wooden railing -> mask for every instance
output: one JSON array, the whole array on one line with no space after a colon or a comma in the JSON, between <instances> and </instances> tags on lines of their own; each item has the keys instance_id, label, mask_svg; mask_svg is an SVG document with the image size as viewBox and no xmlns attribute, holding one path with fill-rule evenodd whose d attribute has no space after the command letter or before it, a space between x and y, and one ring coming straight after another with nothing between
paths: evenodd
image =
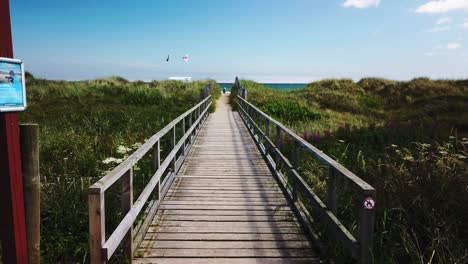
<instances>
[{"instance_id":1,"label":"wooden railing","mask_svg":"<svg viewBox=\"0 0 468 264\"><path fill-rule=\"evenodd\" d=\"M281 187L290 201L303 226L318 243L320 238L313 226L312 214L318 215L320 222L326 225L329 232L334 239L340 242L350 252L352 257L362 263L370 263L372 255L372 241L374 226L375 203L376 193L375 189L357 176L321 151L260 110L240 96L238 96L238 108L241 116L262 154L279 182ZM300 154L303 150L310 154L328 167L329 172L328 185L328 202L326 206L297 172L300 165ZM356 239L343 225L337 218L337 180L338 176L344 179L352 185L354 191L358 193L358 198L356 202L356 207L359 211L358 227L359 231ZM283 133L292 140L293 146L290 159L286 157L280 150L281 140ZM274 136L275 142L270 138L272 127L276 133ZM246 90L237 82L241 90ZM313 208L311 213L308 208ZM259 126L265 125L263 129Z\"/></svg>"},{"instance_id":2,"label":"wooden railing","mask_svg":"<svg viewBox=\"0 0 468 264\"><path fill-rule=\"evenodd\" d=\"M211 104L211 96L208 91L212 91L210 86L202 91L202 96L206 97L198 104L174 120L148 140L122 163L90 187L88 196L89 216L89 231L90 257L91 263L104 263L109 260L121 243L123 243L123 252L126 258L132 259L135 246L139 245L147 231L151 221L158 209L161 201L166 194L192 143L208 114L208 110ZM121 205L123 218L111 235L106 240L105 192L120 179L121 181ZM133 167L149 152L153 153L152 159L154 174L135 202L133 198ZM161 150L160 145L161 138L171 132L171 151L162 163L160 154ZM147 215L142 222L134 229L135 222L151 195L153 196L146 210ZM181 138L176 143L176 129L180 124ZM161 181L165 173L167 173L162 182Z\"/></svg>"}]
</instances>

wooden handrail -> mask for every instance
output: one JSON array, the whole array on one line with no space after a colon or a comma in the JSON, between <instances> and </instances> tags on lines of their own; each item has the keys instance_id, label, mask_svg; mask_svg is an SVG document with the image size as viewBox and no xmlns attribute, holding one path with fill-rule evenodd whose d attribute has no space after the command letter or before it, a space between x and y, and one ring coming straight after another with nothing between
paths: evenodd
<instances>
[{"instance_id":1,"label":"wooden handrail","mask_svg":"<svg viewBox=\"0 0 468 264\"><path fill-rule=\"evenodd\" d=\"M204 99L198 104L175 119L148 140L123 162L90 187L88 196L90 241L90 257L91 263L104 263L110 259L119 245L124 241L124 253L127 257L132 258L134 246L133 235L133 226L138 216L141 212L151 195L158 191L155 198L159 201L163 199L165 194L164 192L160 193L160 188L167 189L172 182L178 169L177 164L178 158L184 160L186 148L193 143L192 137L197 134L208 114L208 110L211 104L211 96L205 91L211 91L211 84L208 89L205 87L202 95ZM105 191L121 178L123 179L122 184L122 213L124 216L122 220L106 241L105 236L105 208L104 199ZM133 202L133 166L144 156L148 153L153 148L153 166L155 170L154 174L135 202ZM172 150L161 164L160 160L160 141L162 137L169 133L171 134ZM176 144L176 126L181 122L182 136ZM169 167L170 172L161 186L161 178ZM186 130L185 120L188 116L190 118L189 123L190 127ZM158 208L157 207L151 209L153 216ZM177 155L182 148L182 153L179 157ZM152 205L159 206L159 202Z\"/></svg>"},{"instance_id":2,"label":"wooden handrail","mask_svg":"<svg viewBox=\"0 0 468 264\"><path fill-rule=\"evenodd\" d=\"M375 203L376 192L373 187L317 148L294 133L282 124L266 114L243 98L238 95L238 109L243 120L257 145L283 188L296 211L304 226L309 230L311 225L306 224L311 219L301 219L305 215L312 215L298 198L298 193L303 194L307 201L318 213L321 219L335 238L342 242L346 249L350 251L353 258L357 259L361 263L370 263L372 251L372 239L374 227L375 209L370 210L364 206L364 200L371 198ZM345 228L336 216L336 176L344 177L359 193L360 197L357 205L360 215L358 222L359 233L357 239ZM328 205L324 204L298 173L299 162L299 153L303 149L311 154L321 162L329 166L328 197ZM293 140L292 162L280 151L279 144L283 132ZM270 125L276 126L276 143L270 139ZM254 120L259 118L265 120L265 133ZM287 181L280 169L283 164L290 179L289 188L287 185ZM237 81L240 90L245 90ZM311 236L316 231L310 230ZM305 214L300 212L306 210Z\"/></svg>"}]
</instances>

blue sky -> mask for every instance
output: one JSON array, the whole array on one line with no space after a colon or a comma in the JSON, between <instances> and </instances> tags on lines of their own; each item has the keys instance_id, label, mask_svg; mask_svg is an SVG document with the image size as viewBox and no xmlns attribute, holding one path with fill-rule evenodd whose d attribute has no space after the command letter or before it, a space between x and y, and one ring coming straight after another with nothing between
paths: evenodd
<instances>
[{"instance_id":1,"label":"blue sky","mask_svg":"<svg viewBox=\"0 0 468 264\"><path fill-rule=\"evenodd\" d=\"M23 59L28 70L38 77L69 80L90 79L117 75L133 80L166 79L171 76L191 76L195 79L211 78L220 81L232 81L236 75L262 82L305 82L325 78L359 78L371 76L405 80L421 76L436 78L468 78L468 0L228 0L135 0L131 1L97 0L66 1L60 0L10 0L11 15L15 57ZM187 63L181 59L186 53L191 57ZM169 53L171 57L169 62L164 61Z\"/></svg>"}]
</instances>

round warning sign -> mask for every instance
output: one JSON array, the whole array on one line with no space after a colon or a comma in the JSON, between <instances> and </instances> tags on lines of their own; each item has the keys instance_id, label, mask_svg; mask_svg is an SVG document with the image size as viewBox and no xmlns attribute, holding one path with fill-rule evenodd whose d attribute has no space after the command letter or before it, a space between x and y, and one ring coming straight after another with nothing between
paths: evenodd
<instances>
[{"instance_id":1,"label":"round warning sign","mask_svg":"<svg viewBox=\"0 0 468 264\"><path fill-rule=\"evenodd\" d=\"M375 207L376 202L375 202L374 198L370 197L368 197L364 199L364 208L368 210L373 210Z\"/></svg>"}]
</instances>

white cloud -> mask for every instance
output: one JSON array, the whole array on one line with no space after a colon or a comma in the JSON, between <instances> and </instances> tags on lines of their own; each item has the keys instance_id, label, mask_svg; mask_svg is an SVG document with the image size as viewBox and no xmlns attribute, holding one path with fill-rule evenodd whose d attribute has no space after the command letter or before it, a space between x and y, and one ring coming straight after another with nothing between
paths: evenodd
<instances>
[{"instance_id":1,"label":"white cloud","mask_svg":"<svg viewBox=\"0 0 468 264\"><path fill-rule=\"evenodd\" d=\"M451 26L452 19L448 17L441 17L436 21L436 25L432 28L428 30L425 31L427 32L434 33L447 31L451 30L452 27Z\"/></svg>"},{"instance_id":2,"label":"white cloud","mask_svg":"<svg viewBox=\"0 0 468 264\"><path fill-rule=\"evenodd\" d=\"M456 50L462 47L463 46L459 43L450 43L446 45L446 49L449 50Z\"/></svg>"},{"instance_id":3,"label":"white cloud","mask_svg":"<svg viewBox=\"0 0 468 264\"><path fill-rule=\"evenodd\" d=\"M451 18L447 17L441 17L443 18L439 18L436 23L438 25L442 25L451 23Z\"/></svg>"},{"instance_id":4,"label":"white cloud","mask_svg":"<svg viewBox=\"0 0 468 264\"><path fill-rule=\"evenodd\" d=\"M468 28L468 19L466 19L462 25L462 27L467 28Z\"/></svg>"},{"instance_id":5,"label":"white cloud","mask_svg":"<svg viewBox=\"0 0 468 264\"><path fill-rule=\"evenodd\" d=\"M447 44L434 46L432 50L428 52L425 53L426 56L431 56L447 55L451 55L456 54L456 51L461 49L462 48L462 44L461 43L453 42L454 43L449 43Z\"/></svg>"},{"instance_id":6,"label":"white cloud","mask_svg":"<svg viewBox=\"0 0 468 264\"><path fill-rule=\"evenodd\" d=\"M427 31L427 32L434 33L447 31L451 30L451 27L449 26L437 26L432 28L428 30Z\"/></svg>"},{"instance_id":7,"label":"white cloud","mask_svg":"<svg viewBox=\"0 0 468 264\"><path fill-rule=\"evenodd\" d=\"M468 9L468 0L432 0L418 7L415 12L418 13L445 13L450 11L464 9Z\"/></svg>"},{"instance_id":8,"label":"white cloud","mask_svg":"<svg viewBox=\"0 0 468 264\"><path fill-rule=\"evenodd\" d=\"M344 7L364 8L372 7L372 6L376 7L380 4L380 0L346 0L343 4Z\"/></svg>"}]
</instances>

